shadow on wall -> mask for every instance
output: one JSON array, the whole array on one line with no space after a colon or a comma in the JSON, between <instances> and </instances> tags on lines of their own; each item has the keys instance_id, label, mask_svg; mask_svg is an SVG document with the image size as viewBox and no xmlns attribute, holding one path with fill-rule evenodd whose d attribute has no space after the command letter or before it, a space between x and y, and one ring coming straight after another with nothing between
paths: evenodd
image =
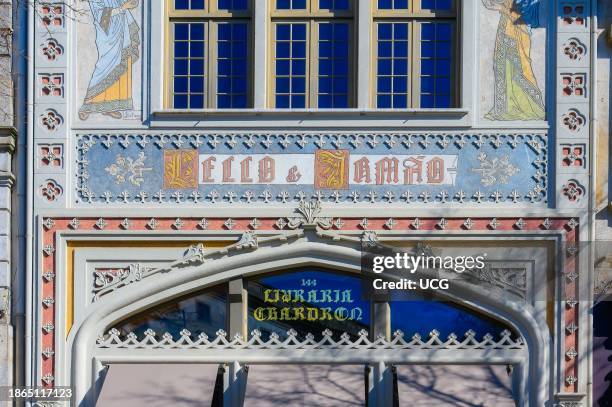
<instances>
[{"instance_id":1,"label":"shadow on wall","mask_svg":"<svg viewBox=\"0 0 612 407\"><path fill-rule=\"evenodd\" d=\"M593 336L593 393L594 407L605 407L612 406L612 325L611 321L612 317L612 295L607 298L596 305L593 310L594 331Z\"/></svg>"}]
</instances>

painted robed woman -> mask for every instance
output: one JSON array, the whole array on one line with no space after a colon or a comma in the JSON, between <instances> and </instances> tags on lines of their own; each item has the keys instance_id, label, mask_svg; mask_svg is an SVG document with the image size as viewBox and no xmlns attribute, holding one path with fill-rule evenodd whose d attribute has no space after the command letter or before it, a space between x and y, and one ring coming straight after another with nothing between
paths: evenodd
<instances>
[{"instance_id":1,"label":"painted robed woman","mask_svg":"<svg viewBox=\"0 0 612 407\"><path fill-rule=\"evenodd\" d=\"M91 113L100 113L119 119L123 117L122 111L133 110L132 87L132 66L139 58L140 37L138 25L132 14L132 10L139 6L139 0L89 0L90 8L92 13L96 35L96 45L98 53L98 57L86 94L84 102L79 111L79 117L85 121Z\"/></svg>"},{"instance_id":2,"label":"painted robed woman","mask_svg":"<svg viewBox=\"0 0 612 407\"><path fill-rule=\"evenodd\" d=\"M543 120L545 116L544 103L542 93L538 85L532 68L531 51L531 34L530 29L539 26L539 0L482 0L485 7L501 12L495 43L494 60L495 95L493 108L486 114L486 118L492 120Z\"/></svg>"}]
</instances>

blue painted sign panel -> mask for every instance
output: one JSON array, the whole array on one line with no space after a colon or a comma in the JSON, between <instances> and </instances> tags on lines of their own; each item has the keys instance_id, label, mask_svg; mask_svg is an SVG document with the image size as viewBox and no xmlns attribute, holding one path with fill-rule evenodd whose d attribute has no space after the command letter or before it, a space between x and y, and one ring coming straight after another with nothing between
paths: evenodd
<instances>
[{"instance_id":1,"label":"blue painted sign panel","mask_svg":"<svg viewBox=\"0 0 612 407\"><path fill-rule=\"evenodd\" d=\"M223 134L182 134L178 135L144 134L81 134L77 136L77 204L224 205L287 204L298 201L315 199L325 202L348 205L397 204L478 204L507 205L528 204L547 205L547 136L540 134L417 134L383 133L369 134L329 133L242 133Z\"/></svg>"}]
</instances>

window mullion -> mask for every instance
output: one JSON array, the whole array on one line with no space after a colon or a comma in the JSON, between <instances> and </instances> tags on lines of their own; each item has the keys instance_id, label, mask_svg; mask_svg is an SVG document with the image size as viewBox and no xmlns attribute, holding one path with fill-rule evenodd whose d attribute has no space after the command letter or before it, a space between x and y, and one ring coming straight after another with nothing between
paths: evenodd
<instances>
[{"instance_id":1,"label":"window mullion","mask_svg":"<svg viewBox=\"0 0 612 407\"><path fill-rule=\"evenodd\" d=\"M416 108L420 107L420 95L421 91L420 80L420 58L421 54L420 49L421 40L420 31L420 24L414 21L410 22L411 30L411 48L410 52L411 76L410 84L411 88L409 106Z\"/></svg>"},{"instance_id":2,"label":"window mullion","mask_svg":"<svg viewBox=\"0 0 612 407\"><path fill-rule=\"evenodd\" d=\"M211 108L216 108L217 106L216 100L217 90L217 65L218 61L217 44L217 29L218 23L210 20L207 23L208 44L206 48L208 53L207 64L206 63L207 75L206 79L207 87L207 103L206 107Z\"/></svg>"},{"instance_id":3,"label":"window mullion","mask_svg":"<svg viewBox=\"0 0 612 407\"><path fill-rule=\"evenodd\" d=\"M308 92L308 99L306 107L311 108L318 108L318 102L317 98L318 92L318 68L317 70L318 62L318 30L317 21L311 18L309 25L309 34L307 37L310 43L307 45L309 52L308 58L309 58L308 68L310 72L308 76L309 78L307 85L309 87Z\"/></svg>"}]
</instances>

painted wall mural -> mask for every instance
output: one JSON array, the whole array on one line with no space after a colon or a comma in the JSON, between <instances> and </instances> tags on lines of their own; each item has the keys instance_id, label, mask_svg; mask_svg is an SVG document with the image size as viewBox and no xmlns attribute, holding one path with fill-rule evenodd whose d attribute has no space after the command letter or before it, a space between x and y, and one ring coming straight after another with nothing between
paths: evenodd
<instances>
[{"instance_id":1,"label":"painted wall mural","mask_svg":"<svg viewBox=\"0 0 612 407\"><path fill-rule=\"evenodd\" d=\"M485 119L505 121L520 120L545 120L545 114L543 94L534 72L533 61L544 63L544 55L532 56L532 29L540 27L540 0L481 0L485 8L499 13L499 20L493 54L493 69L494 81L487 83L495 83L494 90L493 105L485 115Z\"/></svg>"},{"instance_id":2,"label":"painted wall mural","mask_svg":"<svg viewBox=\"0 0 612 407\"><path fill-rule=\"evenodd\" d=\"M101 115L105 119L111 118L115 119L138 118L138 103L134 99L134 94L140 94L140 82L134 68L139 65L141 40L140 35L140 29L137 19L139 12L139 0L90 0L89 4L95 35L82 35L78 37L88 39L95 38L95 44L87 45L79 56L79 61L94 60L95 64L89 72L88 84L84 95L81 100L78 115L80 120L85 121L89 119L92 114ZM96 55L90 55L87 47L95 48Z\"/></svg>"},{"instance_id":3,"label":"painted wall mural","mask_svg":"<svg viewBox=\"0 0 612 407\"><path fill-rule=\"evenodd\" d=\"M133 134L79 134L77 147L78 169L76 183L79 204L194 205L287 204L312 199L333 204L353 205L358 204L547 204L547 138L545 134L366 134L306 134L234 133L228 134Z\"/></svg>"}]
</instances>

